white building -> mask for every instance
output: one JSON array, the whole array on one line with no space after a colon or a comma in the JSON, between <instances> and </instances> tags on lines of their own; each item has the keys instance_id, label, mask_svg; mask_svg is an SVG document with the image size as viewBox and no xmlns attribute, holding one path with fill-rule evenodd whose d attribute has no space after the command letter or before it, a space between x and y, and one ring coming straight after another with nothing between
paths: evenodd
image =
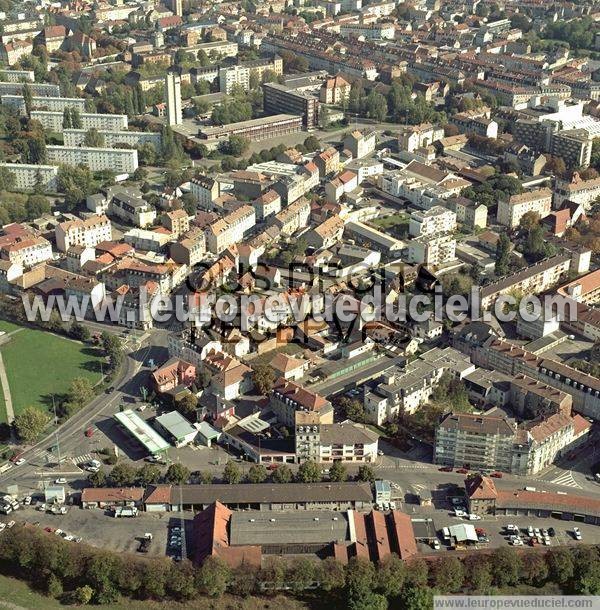
<instances>
[{"instance_id":1,"label":"white building","mask_svg":"<svg viewBox=\"0 0 600 610\"><path fill-rule=\"evenodd\" d=\"M113 148L120 144L125 144L133 147L137 147L143 144L149 144L160 150L162 139L161 134L157 132L139 131L113 131L98 129L98 134L103 137L104 141L103 146L107 148ZM64 145L71 147L76 146L78 147L83 146L88 129L62 129Z\"/></svg>"},{"instance_id":2,"label":"white building","mask_svg":"<svg viewBox=\"0 0 600 610\"><path fill-rule=\"evenodd\" d=\"M167 119L168 125L178 125L182 123L181 83L181 77L176 73L172 71L168 71L165 80L167 114Z\"/></svg>"},{"instance_id":3,"label":"white building","mask_svg":"<svg viewBox=\"0 0 600 610\"><path fill-rule=\"evenodd\" d=\"M236 65L219 69L219 91L230 95L235 85L242 87L244 91L248 91L250 86L250 76L251 70L247 67L240 65Z\"/></svg>"},{"instance_id":4,"label":"white building","mask_svg":"<svg viewBox=\"0 0 600 610\"><path fill-rule=\"evenodd\" d=\"M428 266L439 266L452 261L456 260L456 241L451 234L436 234L421 236L410 241L408 251L408 262L412 264L424 264Z\"/></svg>"},{"instance_id":5,"label":"white building","mask_svg":"<svg viewBox=\"0 0 600 610\"><path fill-rule=\"evenodd\" d=\"M138 168L138 152L134 149L100 148L59 146L49 145L47 148L48 159L58 164L77 165L87 165L91 171L111 170L117 173L123 173L132 174Z\"/></svg>"},{"instance_id":6,"label":"white building","mask_svg":"<svg viewBox=\"0 0 600 610\"><path fill-rule=\"evenodd\" d=\"M248 205L243 205L207 227L205 231L207 249L213 253L218 254L231 245L241 242L245 235L256 223L256 216L254 208Z\"/></svg>"},{"instance_id":7,"label":"white building","mask_svg":"<svg viewBox=\"0 0 600 610\"><path fill-rule=\"evenodd\" d=\"M65 108L75 108L81 112L85 112L85 106L86 100L83 98L49 97L39 97L33 96L32 101L32 109L37 109L41 108L53 111L63 112ZM2 95L0 98L0 103L16 108L19 113L24 114L26 109L23 96L19 95Z\"/></svg>"},{"instance_id":8,"label":"white building","mask_svg":"<svg viewBox=\"0 0 600 610\"><path fill-rule=\"evenodd\" d=\"M195 198L199 207L205 210L212 210L214 201L220 196L220 187L218 181L208 176L199 176L190 180L190 192Z\"/></svg>"},{"instance_id":9,"label":"white building","mask_svg":"<svg viewBox=\"0 0 600 610\"><path fill-rule=\"evenodd\" d=\"M134 228L123 234L123 240L127 243L131 245L137 250L149 252L159 252L165 248L172 238L171 235L159 231L155 231L139 228Z\"/></svg>"},{"instance_id":10,"label":"white building","mask_svg":"<svg viewBox=\"0 0 600 610\"><path fill-rule=\"evenodd\" d=\"M55 231L55 238L58 249L64 252L68 250L74 245L91 248L104 241L110 241L112 238L112 226L110 221L105 215L100 216L93 216L84 220L74 220L61 223L56 226Z\"/></svg>"},{"instance_id":11,"label":"white building","mask_svg":"<svg viewBox=\"0 0 600 610\"><path fill-rule=\"evenodd\" d=\"M0 167L4 167L8 169L15 178L15 184L14 189L22 191L32 191L36 185L40 185L48 192L56 192L57 188L56 180L59 167L50 165L40 165L13 163L1 163Z\"/></svg>"},{"instance_id":12,"label":"white building","mask_svg":"<svg viewBox=\"0 0 600 610\"><path fill-rule=\"evenodd\" d=\"M498 204L497 219L499 224L512 228L516 228L519 224L522 217L529 212L536 212L542 219L551 212L552 196L552 191L548 188L541 188L531 191L527 191L523 193L514 195L507 199L499 199Z\"/></svg>"},{"instance_id":13,"label":"white building","mask_svg":"<svg viewBox=\"0 0 600 610\"><path fill-rule=\"evenodd\" d=\"M128 129L128 119L127 115L119 114L109 114L80 112L82 128L87 131L92 128L99 130L121 131ZM40 122L44 128L52 131L61 132L63 129L63 111L32 110L31 114L31 118Z\"/></svg>"},{"instance_id":14,"label":"white building","mask_svg":"<svg viewBox=\"0 0 600 610\"><path fill-rule=\"evenodd\" d=\"M5 260L7 260L13 264L20 265L24 267L30 267L52 259L52 248L50 242L41 236L30 235L26 235L16 239L9 244L1 247L0 252L0 256Z\"/></svg>"},{"instance_id":15,"label":"white building","mask_svg":"<svg viewBox=\"0 0 600 610\"><path fill-rule=\"evenodd\" d=\"M422 211L416 211L411 214L409 224L409 235L416 237L430 235L438 233L447 233L455 231L457 226L456 214L450 210L439 206L434 206L428 210Z\"/></svg>"}]
</instances>

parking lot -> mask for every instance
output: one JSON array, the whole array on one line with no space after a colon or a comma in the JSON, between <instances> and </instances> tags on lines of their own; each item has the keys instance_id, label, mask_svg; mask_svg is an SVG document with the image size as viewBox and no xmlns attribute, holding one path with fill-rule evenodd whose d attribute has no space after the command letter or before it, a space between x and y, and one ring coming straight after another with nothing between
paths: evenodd
<instances>
[{"instance_id":1,"label":"parking lot","mask_svg":"<svg viewBox=\"0 0 600 610\"><path fill-rule=\"evenodd\" d=\"M27 522L43 529L47 528L52 531L59 529L68 534L81 538L81 542L97 547L104 548L120 552L137 553L141 556L155 557L166 555L175 558L183 554L188 555L193 551L192 514L168 513L164 514L140 512L136 518L115 518L106 511L98 509L85 510L73 505L65 515L55 515L39 511L32 507L24 507L6 516L2 516L0 521L7 523L13 520L17 523ZM147 553L139 553L138 549L146 533L153 535ZM177 528L182 528L182 517L185 536L181 535L181 545L170 544L177 541Z\"/></svg>"}]
</instances>

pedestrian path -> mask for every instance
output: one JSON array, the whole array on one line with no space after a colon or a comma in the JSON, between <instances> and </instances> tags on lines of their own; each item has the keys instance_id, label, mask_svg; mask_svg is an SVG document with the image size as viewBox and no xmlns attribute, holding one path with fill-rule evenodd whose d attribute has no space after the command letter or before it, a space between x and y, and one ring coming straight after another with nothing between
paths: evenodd
<instances>
[{"instance_id":1,"label":"pedestrian path","mask_svg":"<svg viewBox=\"0 0 600 610\"><path fill-rule=\"evenodd\" d=\"M7 422L10 426L15 419L14 412L11 394L7 376L1 352L0 355L0 381L4 398Z\"/></svg>"},{"instance_id":2,"label":"pedestrian path","mask_svg":"<svg viewBox=\"0 0 600 610\"><path fill-rule=\"evenodd\" d=\"M72 458L73 465L77 465L85 463L90 462L93 458L91 454L85 454L80 456Z\"/></svg>"},{"instance_id":3,"label":"pedestrian path","mask_svg":"<svg viewBox=\"0 0 600 610\"><path fill-rule=\"evenodd\" d=\"M574 478L571 471L567 471L562 474L551 481L552 483L565 486L577 488L581 488L581 486Z\"/></svg>"}]
</instances>

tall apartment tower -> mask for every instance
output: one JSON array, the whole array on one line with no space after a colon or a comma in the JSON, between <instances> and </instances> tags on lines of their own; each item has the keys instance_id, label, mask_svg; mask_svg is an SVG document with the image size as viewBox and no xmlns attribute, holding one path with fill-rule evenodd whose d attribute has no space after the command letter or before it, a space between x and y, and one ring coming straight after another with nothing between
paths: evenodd
<instances>
[{"instance_id":1,"label":"tall apartment tower","mask_svg":"<svg viewBox=\"0 0 600 610\"><path fill-rule=\"evenodd\" d=\"M182 123L181 83L181 78L176 72L168 71L166 75L167 119L169 125L177 125Z\"/></svg>"},{"instance_id":2,"label":"tall apartment tower","mask_svg":"<svg viewBox=\"0 0 600 610\"><path fill-rule=\"evenodd\" d=\"M183 0L169 0L167 4L168 7L174 15L183 16Z\"/></svg>"}]
</instances>

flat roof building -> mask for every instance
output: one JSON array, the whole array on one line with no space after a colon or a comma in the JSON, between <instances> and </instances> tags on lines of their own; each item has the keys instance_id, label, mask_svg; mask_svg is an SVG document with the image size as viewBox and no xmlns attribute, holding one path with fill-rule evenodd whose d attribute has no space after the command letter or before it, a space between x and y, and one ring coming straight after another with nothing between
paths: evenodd
<instances>
[{"instance_id":1,"label":"flat roof building","mask_svg":"<svg viewBox=\"0 0 600 610\"><path fill-rule=\"evenodd\" d=\"M116 413L113 417L122 427L126 431L130 434L147 450L149 454L154 455L165 452L170 447L169 443L133 411L129 409Z\"/></svg>"},{"instance_id":2,"label":"flat roof building","mask_svg":"<svg viewBox=\"0 0 600 610\"><path fill-rule=\"evenodd\" d=\"M175 447L182 447L193 442L198 432L178 411L171 411L160 416L155 419L155 423L161 432L165 432L165 437L169 439Z\"/></svg>"}]
</instances>

